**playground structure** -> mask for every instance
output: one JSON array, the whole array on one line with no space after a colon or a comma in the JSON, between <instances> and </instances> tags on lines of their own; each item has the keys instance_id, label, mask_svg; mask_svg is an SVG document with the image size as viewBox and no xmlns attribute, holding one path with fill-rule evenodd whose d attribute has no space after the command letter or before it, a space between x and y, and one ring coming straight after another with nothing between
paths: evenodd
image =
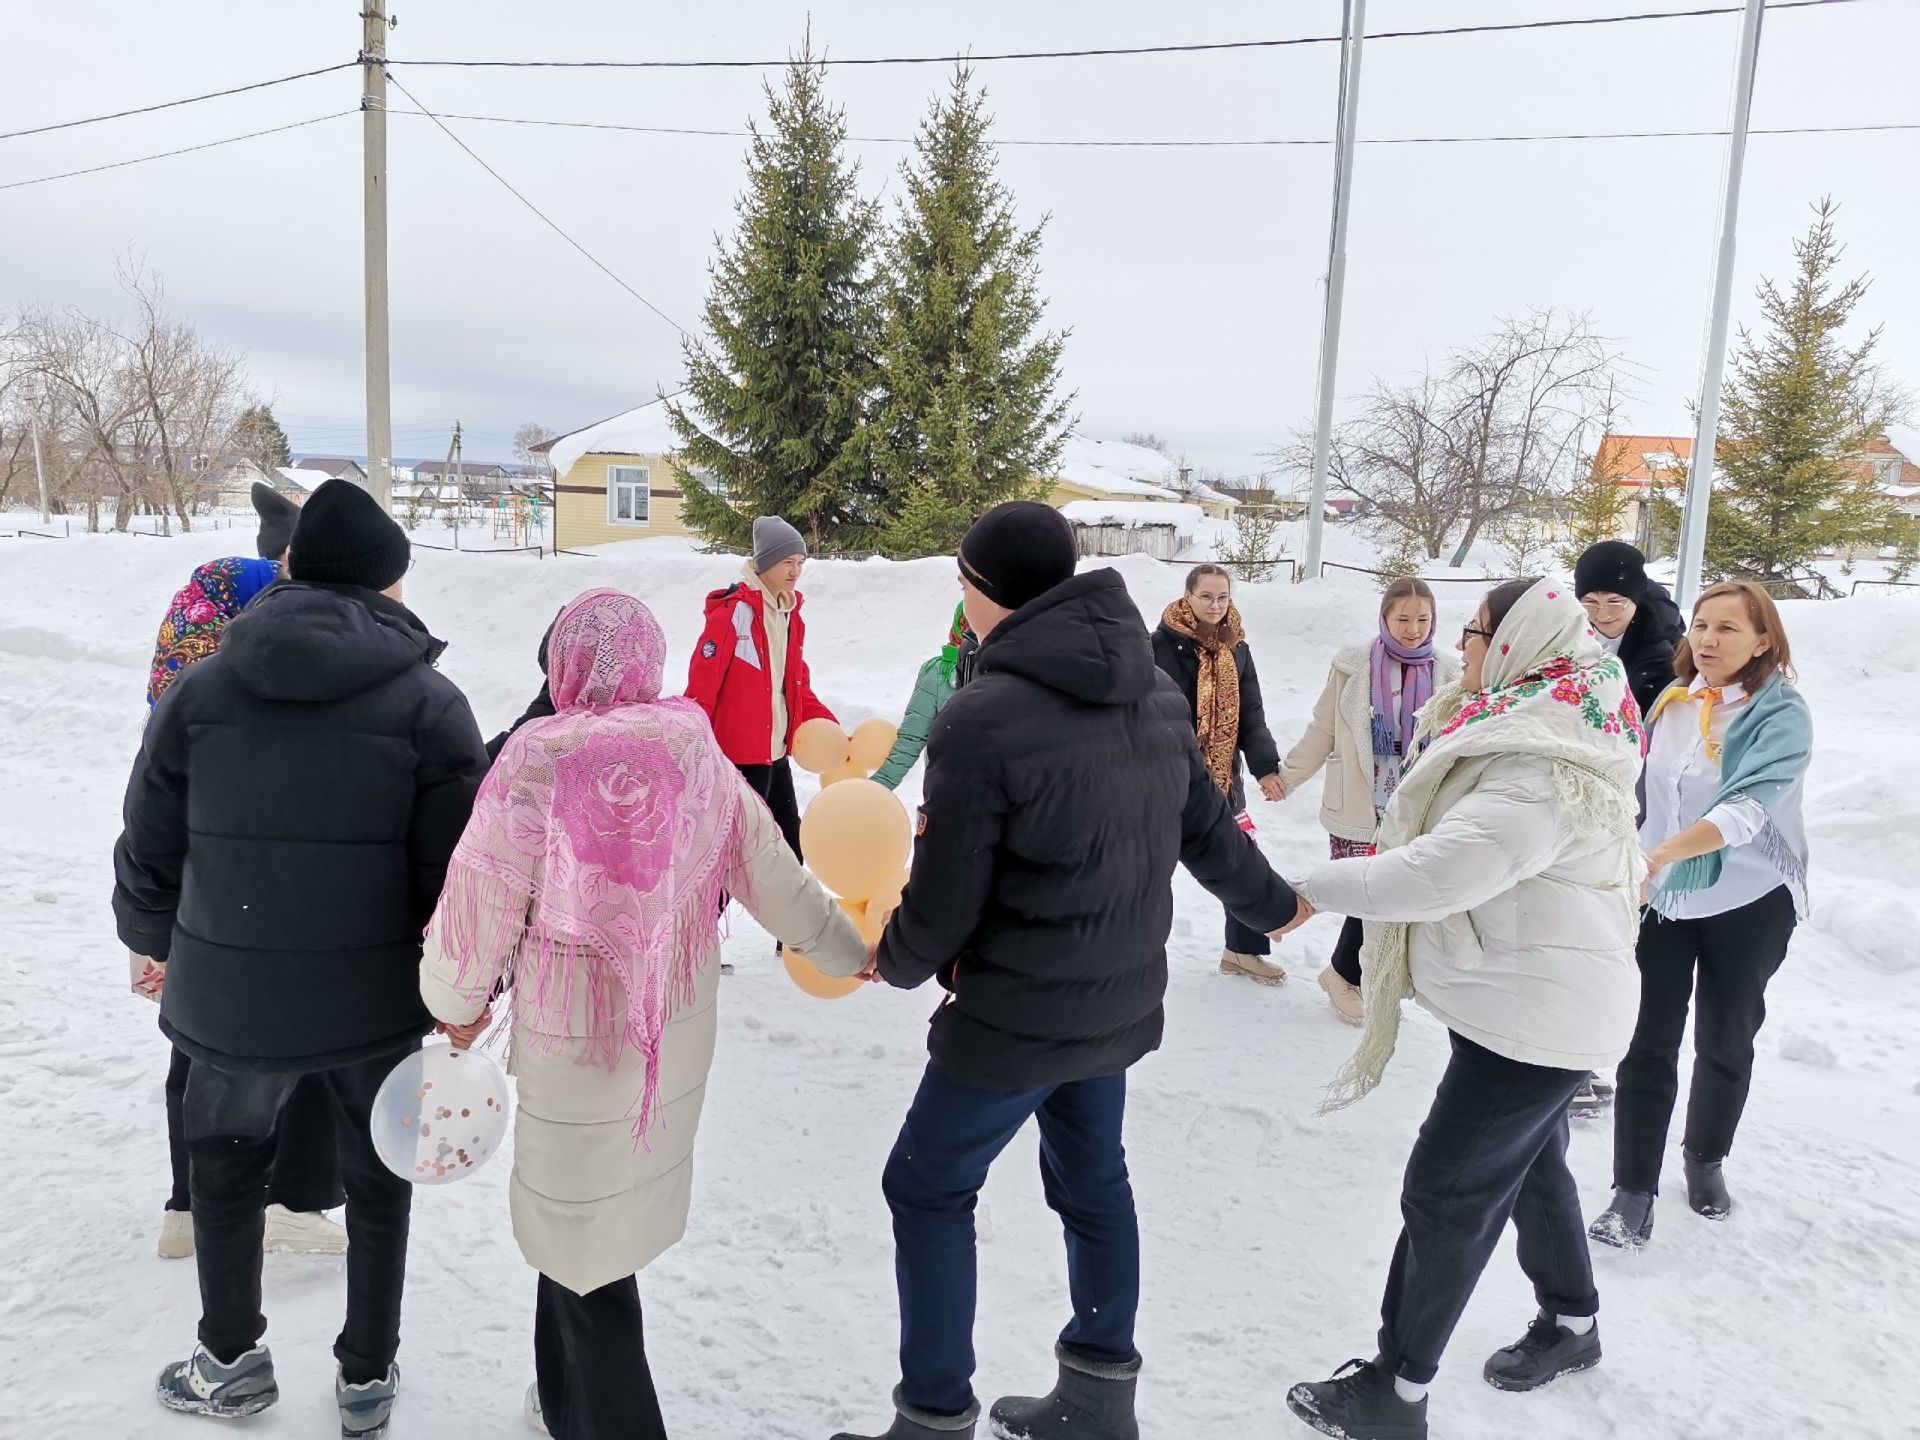
<instances>
[{"instance_id":1,"label":"playground structure","mask_svg":"<svg viewBox=\"0 0 1920 1440\"><path fill-rule=\"evenodd\" d=\"M543 498L538 494L516 494L496 496L492 509L492 538L496 541L504 540L515 546L527 544L529 535L533 536L536 544L544 535Z\"/></svg>"}]
</instances>

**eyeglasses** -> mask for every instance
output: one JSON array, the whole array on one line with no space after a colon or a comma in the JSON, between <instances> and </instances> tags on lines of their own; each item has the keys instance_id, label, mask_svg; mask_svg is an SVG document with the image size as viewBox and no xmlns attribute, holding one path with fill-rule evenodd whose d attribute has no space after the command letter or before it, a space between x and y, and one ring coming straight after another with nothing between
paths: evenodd
<instances>
[{"instance_id":1,"label":"eyeglasses","mask_svg":"<svg viewBox=\"0 0 1920 1440\"><path fill-rule=\"evenodd\" d=\"M1590 613L1603 613L1616 614L1633 608L1634 604L1632 600L1621 598L1602 600L1588 598L1581 601L1584 608Z\"/></svg>"},{"instance_id":2,"label":"eyeglasses","mask_svg":"<svg viewBox=\"0 0 1920 1440\"><path fill-rule=\"evenodd\" d=\"M1493 637L1492 633L1474 626L1470 625L1464 627L1461 636L1461 646L1464 647L1469 637L1477 637L1490 642Z\"/></svg>"}]
</instances>

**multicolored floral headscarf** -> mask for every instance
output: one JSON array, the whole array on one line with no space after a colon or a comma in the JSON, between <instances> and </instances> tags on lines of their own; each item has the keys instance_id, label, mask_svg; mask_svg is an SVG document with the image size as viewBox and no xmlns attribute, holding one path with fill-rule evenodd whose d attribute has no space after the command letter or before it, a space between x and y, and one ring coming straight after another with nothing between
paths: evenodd
<instances>
[{"instance_id":1,"label":"multicolored floral headscarf","mask_svg":"<svg viewBox=\"0 0 1920 1440\"><path fill-rule=\"evenodd\" d=\"M633 1133L644 1139L657 1096L659 1044L669 1015L693 996L697 970L718 943L725 883L744 842L742 787L697 703L661 696L667 641L642 601L606 588L584 594L560 612L548 641L548 674L555 715L529 721L512 734L479 792L469 825L455 851L433 926L467 978L495 973L480 949L498 935L501 915L527 917L512 958L515 1043L554 1043L569 1033L576 986L586 986L589 1057L612 1070L630 1045L644 1055L647 1074Z\"/></svg>"},{"instance_id":2,"label":"multicolored floral headscarf","mask_svg":"<svg viewBox=\"0 0 1920 1440\"><path fill-rule=\"evenodd\" d=\"M150 709L185 668L217 651L225 626L259 593L279 578L280 570L277 560L233 557L211 561L195 570L187 584L177 592L159 629L147 690L147 702Z\"/></svg>"}]
</instances>

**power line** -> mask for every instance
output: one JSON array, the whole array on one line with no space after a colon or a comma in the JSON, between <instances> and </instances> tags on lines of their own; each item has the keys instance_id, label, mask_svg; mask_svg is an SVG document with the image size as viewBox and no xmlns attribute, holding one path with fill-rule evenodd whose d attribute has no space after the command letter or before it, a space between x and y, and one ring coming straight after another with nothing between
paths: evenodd
<instances>
[{"instance_id":1,"label":"power line","mask_svg":"<svg viewBox=\"0 0 1920 1440\"><path fill-rule=\"evenodd\" d=\"M351 68L358 64L357 60L342 63L272 79L127 110L8 132L0 133L0 140L47 133L123 118L140 115L262 89Z\"/></svg>"},{"instance_id":2,"label":"power line","mask_svg":"<svg viewBox=\"0 0 1920 1440\"><path fill-rule=\"evenodd\" d=\"M73 171L0 184L1 191L98 173L219 147L243 141L293 130L356 114L358 110L348 110L195 145Z\"/></svg>"},{"instance_id":3,"label":"power line","mask_svg":"<svg viewBox=\"0 0 1920 1440\"><path fill-rule=\"evenodd\" d=\"M1341 43L1338 34L1287 38L1044 51L1015 51L977 54L901 55L819 60L826 67L967 64L1001 61L1101 58L1277 49ZM1740 5L1724 5L1680 11L1655 11L1616 15L1429 28L1369 33L1368 41L1459 36L1615 25L1647 21L1691 19L1743 13ZM775 59L617 61L613 60L555 61L436 59L388 59L388 65L470 68L619 69L733 69L784 68L794 62L791 56ZM1772 0L1768 10L1777 11L1855 3L1859 0Z\"/></svg>"},{"instance_id":4,"label":"power line","mask_svg":"<svg viewBox=\"0 0 1920 1440\"><path fill-rule=\"evenodd\" d=\"M691 333L601 261L500 174L403 85L389 74L390 82L417 107L420 114L424 115L538 218L597 268L652 312L686 337L693 338Z\"/></svg>"},{"instance_id":5,"label":"power line","mask_svg":"<svg viewBox=\"0 0 1920 1440\"><path fill-rule=\"evenodd\" d=\"M1421 136L1362 137L1356 142L1363 145L1437 145L1668 138L1724 138L1727 132L1721 129L1614 131ZM991 144L1012 147L1059 148L1229 148L1322 147L1333 145L1332 138L1160 139L1028 139L988 137ZM752 131L560 120L444 112L440 118L539 127L700 137L751 138ZM1876 124L1755 128L1749 132L1756 135L1855 133L1920 130L1920 121ZM848 135L847 140L858 143L905 145L916 143L912 137ZM394 110L391 115L420 115L426 112Z\"/></svg>"}]
</instances>

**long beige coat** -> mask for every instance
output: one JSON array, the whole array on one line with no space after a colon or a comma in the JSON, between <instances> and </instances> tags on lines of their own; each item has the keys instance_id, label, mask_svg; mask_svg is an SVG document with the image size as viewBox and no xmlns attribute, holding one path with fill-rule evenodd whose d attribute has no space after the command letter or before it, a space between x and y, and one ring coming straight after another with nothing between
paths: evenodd
<instances>
[{"instance_id":1,"label":"long beige coat","mask_svg":"<svg viewBox=\"0 0 1920 1440\"><path fill-rule=\"evenodd\" d=\"M567 1035L555 1037L515 1029L509 1067L519 1084L510 1201L515 1237L529 1265L580 1295L643 1269L684 1235L691 1201L693 1150L715 1047L720 958L717 948L697 973L695 998L669 1018L660 1046L660 1091L644 1146L632 1136L634 1106L644 1087L644 1061L630 1049L614 1071L586 1063L586 986L577 986ZM794 858L765 807L743 783L744 856L729 878L728 889L762 925L829 974L849 977L865 966L867 950L852 922ZM484 1010L484 996L510 956L490 957L490 973L458 978L458 962L430 937L421 964L421 991L428 1009L443 1023L469 1023ZM537 944L522 933L515 948Z\"/></svg>"},{"instance_id":2,"label":"long beige coat","mask_svg":"<svg viewBox=\"0 0 1920 1440\"><path fill-rule=\"evenodd\" d=\"M1373 645L1369 642L1339 650L1306 732L1284 760L1279 774L1289 796L1326 767L1320 820L1331 836L1355 842L1372 843L1377 827L1374 792L1370 658ZM1434 679L1436 690L1459 679L1461 664L1456 656L1437 650L1434 661Z\"/></svg>"}]
</instances>

